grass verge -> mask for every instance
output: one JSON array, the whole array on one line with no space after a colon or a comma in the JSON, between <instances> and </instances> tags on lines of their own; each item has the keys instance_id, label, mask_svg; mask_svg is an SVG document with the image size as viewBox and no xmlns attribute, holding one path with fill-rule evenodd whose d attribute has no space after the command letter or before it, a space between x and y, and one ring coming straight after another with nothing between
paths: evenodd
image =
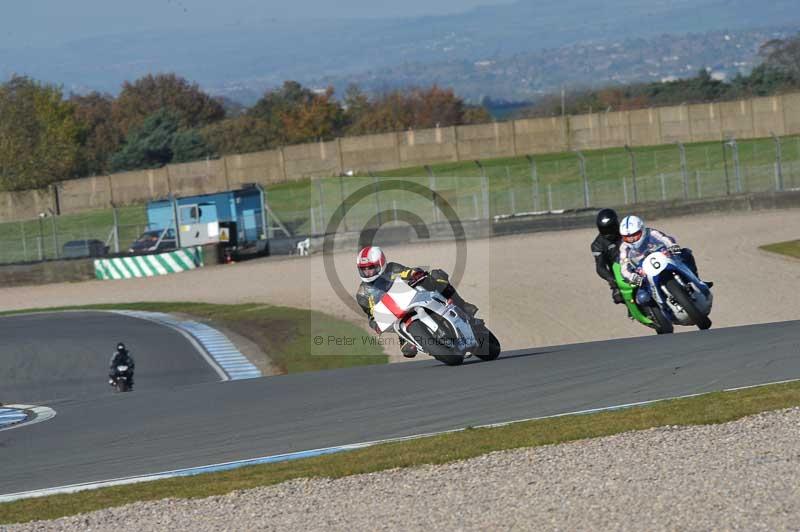
<instances>
[{"instance_id":1,"label":"grass verge","mask_svg":"<svg viewBox=\"0 0 800 532\"><path fill-rule=\"evenodd\" d=\"M218 324L254 342L267 354L279 373L295 373L387 363L388 359L379 346L370 344L371 336L351 323L322 313L294 308L256 304L218 305L214 304L179 302L174 303L145 302L141 303L110 304L17 311L2 314L17 314L23 312L49 312L63 310L134 310L185 314L207 322L211 325ZM343 338L352 338L353 342L346 345L338 345L334 342L326 343L323 349L315 347L312 340L318 336Z\"/></svg>"},{"instance_id":2,"label":"grass verge","mask_svg":"<svg viewBox=\"0 0 800 532\"><path fill-rule=\"evenodd\" d=\"M800 405L800 381L729 392L718 392L690 398L671 400L624 410L530 421L491 429L473 429L410 441L380 445L357 451L290 462L248 467L221 473L109 488L67 495L59 495L0 504L0 523L9 523L51 519L134 502L167 498L196 498L222 494L237 490L270 485L297 478L329 477L335 478L396 468L445 463L469 458L495 451L560 443L668 425L694 425L723 423L761 412Z\"/></svg>"},{"instance_id":3,"label":"grass verge","mask_svg":"<svg viewBox=\"0 0 800 532\"><path fill-rule=\"evenodd\" d=\"M760 246L760 248L766 251L780 254L795 258L800 258L800 240L789 241L776 243Z\"/></svg>"}]
</instances>

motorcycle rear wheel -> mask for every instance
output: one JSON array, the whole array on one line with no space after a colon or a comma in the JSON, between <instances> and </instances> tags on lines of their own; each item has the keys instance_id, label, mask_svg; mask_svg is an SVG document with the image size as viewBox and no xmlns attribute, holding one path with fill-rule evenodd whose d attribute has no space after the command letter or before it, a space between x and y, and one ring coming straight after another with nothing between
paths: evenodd
<instances>
[{"instance_id":1,"label":"motorcycle rear wheel","mask_svg":"<svg viewBox=\"0 0 800 532\"><path fill-rule=\"evenodd\" d=\"M483 348L481 354L476 354L476 357L484 361L489 361L497 359L501 352L501 346L499 341L495 335L486 328L485 341L486 343Z\"/></svg>"},{"instance_id":2,"label":"motorcycle rear wheel","mask_svg":"<svg viewBox=\"0 0 800 532\"><path fill-rule=\"evenodd\" d=\"M664 283L667 289L676 301L687 313L697 327L701 330L705 330L711 327L712 323L710 319L699 311L691 298L677 280L671 279Z\"/></svg>"}]
</instances>

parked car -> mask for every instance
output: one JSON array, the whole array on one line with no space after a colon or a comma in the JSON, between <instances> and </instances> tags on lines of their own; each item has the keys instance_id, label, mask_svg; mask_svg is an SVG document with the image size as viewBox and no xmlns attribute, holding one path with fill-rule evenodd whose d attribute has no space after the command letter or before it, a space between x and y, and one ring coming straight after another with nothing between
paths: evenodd
<instances>
[{"instance_id":1,"label":"parked car","mask_svg":"<svg viewBox=\"0 0 800 532\"><path fill-rule=\"evenodd\" d=\"M63 246L62 258L68 258L95 257L102 257L108 254L109 248L102 241L95 239L86 239L82 240L74 240L66 242Z\"/></svg>"},{"instance_id":2,"label":"parked car","mask_svg":"<svg viewBox=\"0 0 800 532\"><path fill-rule=\"evenodd\" d=\"M177 247L177 241L173 229L165 230L150 230L143 233L129 248L129 253L140 254L166 251L176 249Z\"/></svg>"}]
</instances>

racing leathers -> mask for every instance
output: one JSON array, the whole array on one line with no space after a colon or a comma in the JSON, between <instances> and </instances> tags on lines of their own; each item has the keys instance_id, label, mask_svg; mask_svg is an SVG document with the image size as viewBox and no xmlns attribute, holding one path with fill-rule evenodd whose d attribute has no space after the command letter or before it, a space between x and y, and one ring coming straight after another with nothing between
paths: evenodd
<instances>
[{"instance_id":1,"label":"racing leathers","mask_svg":"<svg viewBox=\"0 0 800 532\"><path fill-rule=\"evenodd\" d=\"M626 281L636 286L640 286L643 280L642 274L640 270L641 265L646 256L657 251L667 251L673 254L679 255L680 259L697 275L697 269L695 260L690 249L680 247L673 238L653 228L645 228L642 240L635 245L624 242L620 245L619 259L621 267L621 274Z\"/></svg>"},{"instance_id":2,"label":"racing leathers","mask_svg":"<svg viewBox=\"0 0 800 532\"><path fill-rule=\"evenodd\" d=\"M591 246L591 251L596 263L596 272L603 280L607 281L612 292L612 298L615 304L623 303L623 298L617 286L615 277L611 266L618 260L621 240L620 236L614 237L608 235L598 234Z\"/></svg>"},{"instance_id":3,"label":"racing leathers","mask_svg":"<svg viewBox=\"0 0 800 532\"><path fill-rule=\"evenodd\" d=\"M357 292L356 297L357 302L368 317L370 328L377 331L377 327L374 317L374 307L391 287L394 280L399 278L414 286L420 286L427 290L437 291L463 309L469 316L473 317L477 311L477 307L463 300L450 283L448 274L442 270L435 269L428 272L420 268L410 268L396 262L388 262L384 271L378 278L371 282L362 282ZM404 356L411 358L416 355L416 347L406 343L404 339L400 337L401 349Z\"/></svg>"},{"instance_id":4,"label":"racing leathers","mask_svg":"<svg viewBox=\"0 0 800 532\"><path fill-rule=\"evenodd\" d=\"M110 360L109 379L109 384L113 385L115 377L117 376L117 366L123 365L128 366L129 380L130 387L132 387L134 383L133 379L135 367L135 362L133 358L127 350L120 352L115 352Z\"/></svg>"}]
</instances>

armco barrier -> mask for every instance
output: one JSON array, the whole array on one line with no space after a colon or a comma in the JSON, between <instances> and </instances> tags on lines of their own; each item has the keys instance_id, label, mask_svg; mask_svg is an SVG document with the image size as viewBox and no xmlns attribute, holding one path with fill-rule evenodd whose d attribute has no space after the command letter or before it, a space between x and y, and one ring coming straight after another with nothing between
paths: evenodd
<instances>
[{"instance_id":1,"label":"armco barrier","mask_svg":"<svg viewBox=\"0 0 800 532\"><path fill-rule=\"evenodd\" d=\"M204 266L204 253L202 247L194 247L159 254L103 259L96 259L94 263L96 279L104 280L116 280L159 276L191 270Z\"/></svg>"}]
</instances>

